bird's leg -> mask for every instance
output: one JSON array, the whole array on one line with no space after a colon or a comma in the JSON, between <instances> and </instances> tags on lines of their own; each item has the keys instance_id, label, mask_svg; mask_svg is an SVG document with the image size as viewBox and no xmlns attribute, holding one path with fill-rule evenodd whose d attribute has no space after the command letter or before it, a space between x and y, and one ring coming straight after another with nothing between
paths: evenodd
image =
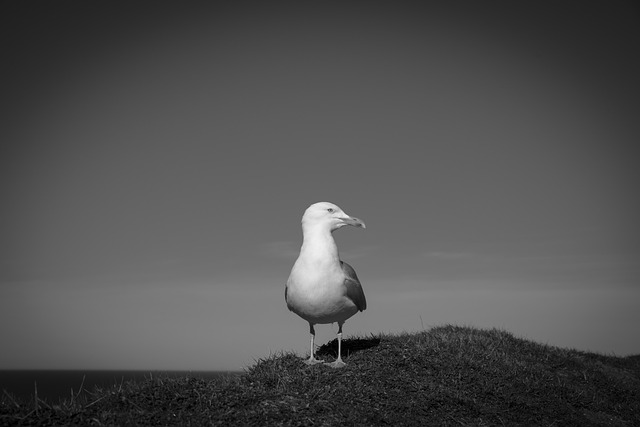
<instances>
[{"instance_id":1,"label":"bird's leg","mask_svg":"<svg viewBox=\"0 0 640 427\"><path fill-rule=\"evenodd\" d=\"M341 355L341 351L342 329L342 323L338 323L339 328L338 331L337 335L338 343L338 354L337 359L333 362L329 364L331 367L335 368L339 368L343 367L347 364L346 363L342 361Z\"/></svg>"},{"instance_id":2,"label":"bird's leg","mask_svg":"<svg viewBox=\"0 0 640 427\"><path fill-rule=\"evenodd\" d=\"M315 347L314 343L315 335L315 330L313 324L309 323L310 329L310 355L309 359L308 359L304 362L309 365L312 365L320 363L324 363L324 361L323 360L315 359L314 354L315 356Z\"/></svg>"}]
</instances>

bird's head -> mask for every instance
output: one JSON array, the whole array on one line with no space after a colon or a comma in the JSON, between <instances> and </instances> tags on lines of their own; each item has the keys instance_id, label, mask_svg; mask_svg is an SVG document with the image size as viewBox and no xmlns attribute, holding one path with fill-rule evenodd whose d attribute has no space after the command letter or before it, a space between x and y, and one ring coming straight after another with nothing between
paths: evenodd
<instances>
[{"instance_id":1,"label":"bird's head","mask_svg":"<svg viewBox=\"0 0 640 427\"><path fill-rule=\"evenodd\" d=\"M357 218L347 215L341 208L334 204L327 202L320 202L313 204L307 208L302 218L302 222L303 228L308 227L325 227L332 231L347 225L364 228L366 228L364 222Z\"/></svg>"}]
</instances>

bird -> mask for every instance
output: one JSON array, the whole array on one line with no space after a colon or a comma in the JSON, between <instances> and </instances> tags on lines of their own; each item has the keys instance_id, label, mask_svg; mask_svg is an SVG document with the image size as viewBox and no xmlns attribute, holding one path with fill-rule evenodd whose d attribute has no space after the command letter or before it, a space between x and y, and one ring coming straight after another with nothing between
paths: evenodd
<instances>
[{"instance_id":1,"label":"bird","mask_svg":"<svg viewBox=\"0 0 640 427\"><path fill-rule=\"evenodd\" d=\"M310 356L304 363L311 365L326 362L315 358L315 325L338 323L338 355L336 360L328 365L334 368L340 368L346 365L341 356L342 327L346 320L358 312L364 311L367 306L364 291L353 267L340 259L337 247L332 232L344 226L352 226L365 229L365 223L359 219L348 215L338 206L329 202L319 202L311 205L306 209L302 217L303 242L298 257L293 266L285 287L285 299L288 309L308 322L310 334Z\"/></svg>"}]
</instances>

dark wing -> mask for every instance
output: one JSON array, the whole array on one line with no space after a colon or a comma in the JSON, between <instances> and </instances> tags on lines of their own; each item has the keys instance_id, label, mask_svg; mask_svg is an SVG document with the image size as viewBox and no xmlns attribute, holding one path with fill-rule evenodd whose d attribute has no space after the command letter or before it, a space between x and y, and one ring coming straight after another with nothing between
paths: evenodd
<instances>
[{"instance_id":1,"label":"dark wing","mask_svg":"<svg viewBox=\"0 0 640 427\"><path fill-rule=\"evenodd\" d=\"M346 277L345 278L344 284L347 290L347 297L353 301L359 311L364 311L367 305L365 296L360 282L358 278L354 269L348 264L340 260L342 269Z\"/></svg>"},{"instance_id":2,"label":"dark wing","mask_svg":"<svg viewBox=\"0 0 640 427\"><path fill-rule=\"evenodd\" d=\"M285 301L289 310L291 311L291 307L288 301L288 281L285 286Z\"/></svg>"}]
</instances>

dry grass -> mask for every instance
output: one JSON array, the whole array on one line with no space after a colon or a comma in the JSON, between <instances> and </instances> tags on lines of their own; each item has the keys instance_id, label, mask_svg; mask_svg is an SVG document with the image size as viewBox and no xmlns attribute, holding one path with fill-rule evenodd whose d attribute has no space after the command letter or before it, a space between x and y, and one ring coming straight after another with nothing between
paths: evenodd
<instances>
[{"instance_id":1,"label":"dry grass","mask_svg":"<svg viewBox=\"0 0 640 427\"><path fill-rule=\"evenodd\" d=\"M640 425L640 360L638 356L621 358L552 347L517 338L505 331L443 326L417 334L382 335L343 341L343 355L348 366L337 370L322 365L306 366L297 355L285 353L260 360L243 375L210 380L191 378L151 378L138 382L129 382L107 389L80 392L58 405L52 405L37 399L32 402L19 402L5 393L0 402L0 425L384 425L603 425L607 426ZM333 341L319 349L319 354L334 358L337 342Z\"/></svg>"}]
</instances>

